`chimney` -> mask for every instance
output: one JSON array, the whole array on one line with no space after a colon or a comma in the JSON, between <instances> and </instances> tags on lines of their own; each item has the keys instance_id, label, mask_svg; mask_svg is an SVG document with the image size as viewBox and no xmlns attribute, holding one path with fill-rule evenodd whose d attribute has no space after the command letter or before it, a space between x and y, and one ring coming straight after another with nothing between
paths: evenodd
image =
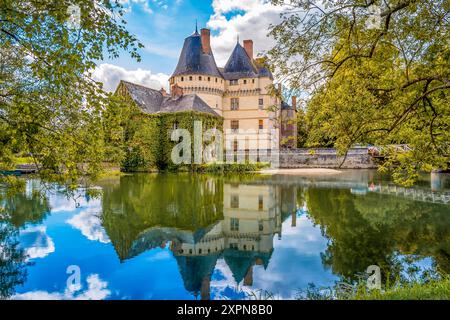
<instances>
[{"instance_id":1,"label":"chimney","mask_svg":"<svg viewBox=\"0 0 450 320\"><path fill-rule=\"evenodd\" d=\"M164 98L165 96L166 98L167 94L166 90L162 87L160 90L160 92Z\"/></svg>"},{"instance_id":2,"label":"chimney","mask_svg":"<svg viewBox=\"0 0 450 320\"><path fill-rule=\"evenodd\" d=\"M251 40L244 40L244 48L248 56L253 60L253 41Z\"/></svg>"},{"instance_id":3,"label":"chimney","mask_svg":"<svg viewBox=\"0 0 450 320\"><path fill-rule=\"evenodd\" d=\"M244 278L244 286L252 286L253 284L253 266L250 266Z\"/></svg>"},{"instance_id":4,"label":"chimney","mask_svg":"<svg viewBox=\"0 0 450 320\"><path fill-rule=\"evenodd\" d=\"M205 28L201 29L201 41L202 45L203 53L207 54L211 54L212 50L211 51L210 38L210 30Z\"/></svg>"},{"instance_id":5,"label":"chimney","mask_svg":"<svg viewBox=\"0 0 450 320\"><path fill-rule=\"evenodd\" d=\"M296 96L292 96L292 107L295 112L297 109L297 98Z\"/></svg>"},{"instance_id":6,"label":"chimney","mask_svg":"<svg viewBox=\"0 0 450 320\"><path fill-rule=\"evenodd\" d=\"M173 99L177 99L183 96L183 88L176 84L171 87L171 95Z\"/></svg>"}]
</instances>

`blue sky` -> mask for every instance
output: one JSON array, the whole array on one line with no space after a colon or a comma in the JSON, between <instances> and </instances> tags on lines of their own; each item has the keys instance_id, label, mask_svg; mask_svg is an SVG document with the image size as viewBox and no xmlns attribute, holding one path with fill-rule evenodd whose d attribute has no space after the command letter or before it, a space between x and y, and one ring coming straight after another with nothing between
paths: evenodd
<instances>
[{"instance_id":1,"label":"blue sky","mask_svg":"<svg viewBox=\"0 0 450 320\"><path fill-rule=\"evenodd\" d=\"M198 23L200 27L204 27L212 14L213 10L211 4L212 0L188 1L173 0L161 1L161 5L151 0L146 2L151 11L141 3L131 3L131 11L124 16L127 22L127 29L133 34L145 45L145 49L141 50L142 62L138 63L125 54L120 58L112 61L108 61L124 68L130 69L134 69L139 67L149 69L156 73L171 73L176 65L178 55L182 47L184 38L190 35L195 28L195 20L198 19Z\"/></svg>"},{"instance_id":2,"label":"blue sky","mask_svg":"<svg viewBox=\"0 0 450 320\"><path fill-rule=\"evenodd\" d=\"M211 29L212 37L211 41L214 54L218 65L223 66L236 43L237 35L241 40L253 38L256 54L266 51L272 46L273 41L267 37L269 24L279 22L279 15L283 8L273 6L266 0L119 0L124 4L126 11L124 18L127 22L127 29L139 39L146 47L140 51L142 59L140 63L130 58L127 53L123 53L118 59L101 61L94 73L94 78L104 83L105 90L113 91L120 80L123 79L158 89L162 86L167 87L167 80L175 68L185 38L193 33L197 19L199 28L206 27Z\"/></svg>"}]
</instances>

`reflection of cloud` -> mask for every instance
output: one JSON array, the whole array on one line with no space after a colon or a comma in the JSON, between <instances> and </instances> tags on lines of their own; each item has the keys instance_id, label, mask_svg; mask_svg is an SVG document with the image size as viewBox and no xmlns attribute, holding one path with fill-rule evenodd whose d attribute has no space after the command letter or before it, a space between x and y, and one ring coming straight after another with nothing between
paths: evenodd
<instances>
[{"instance_id":1,"label":"reflection of cloud","mask_svg":"<svg viewBox=\"0 0 450 320\"><path fill-rule=\"evenodd\" d=\"M246 294L251 294L251 290L247 287L237 284L233 276L232 272L226 263L224 259L219 259L216 264L210 284L210 288L211 298L215 300L232 299L244 298Z\"/></svg>"},{"instance_id":2,"label":"reflection of cloud","mask_svg":"<svg viewBox=\"0 0 450 320\"><path fill-rule=\"evenodd\" d=\"M71 219L67 220L67 223L79 230L80 230L83 235L90 240L94 241L98 241L102 243L110 243L110 240L101 224L101 221L98 215L96 207L90 207L86 210L81 212L78 214L73 216Z\"/></svg>"},{"instance_id":3,"label":"reflection of cloud","mask_svg":"<svg viewBox=\"0 0 450 320\"><path fill-rule=\"evenodd\" d=\"M101 280L97 274L93 274L88 276L87 281L88 289L75 292L66 289L63 293L57 292L37 291L33 291L15 295L10 299L17 300L102 300L107 298L112 292L107 288L107 282Z\"/></svg>"},{"instance_id":4,"label":"reflection of cloud","mask_svg":"<svg viewBox=\"0 0 450 320\"><path fill-rule=\"evenodd\" d=\"M169 260L173 258L169 251L165 250L166 251L161 251L156 253L150 257L149 256L148 261L152 261L150 262L164 260L170 259Z\"/></svg>"},{"instance_id":5,"label":"reflection of cloud","mask_svg":"<svg viewBox=\"0 0 450 320\"><path fill-rule=\"evenodd\" d=\"M28 259L44 258L51 253L55 252L55 246L53 241L46 233L46 226L40 226L38 227L32 227L25 230L20 231L20 245L25 251L25 253Z\"/></svg>"}]
</instances>

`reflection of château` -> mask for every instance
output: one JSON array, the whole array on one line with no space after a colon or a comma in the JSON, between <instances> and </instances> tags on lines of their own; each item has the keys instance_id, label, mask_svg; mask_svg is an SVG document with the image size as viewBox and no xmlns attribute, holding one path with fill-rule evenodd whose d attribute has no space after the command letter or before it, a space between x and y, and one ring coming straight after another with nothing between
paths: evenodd
<instances>
[{"instance_id":1,"label":"reflection of ch\u00e2teau","mask_svg":"<svg viewBox=\"0 0 450 320\"><path fill-rule=\"evenodd\" d=\"M152 248L166 246L168 241L178 264L186 289L196 295L200 294L202 299L209 299L209 283L218 259L224 259L230 269L237 284L252 286L253 266L258 265L267 268L273 249L273 238L276 233L281 238L281 225L284 218L295 211L296 189L290 188L282 191L278 186L268 186L224 183L220 180L206 179L194 189L186 189L181 186L187 182L183 179L171 188L192 195L196 193L205 194L215 190L223 194L211 194L216 203L208 205L222 212L207 219L203 216L212 214L203 210L201 202L190 208L196 211L189 212L174 204L163 202L166 210L156 211L155 207L143 206L147 211L140 221L161 220L153 217L171 215L173 219L162 224L148 225L143 224L139 230L132 231L129 225L133 223L142 212L122 212L119 216L126 215L128 219L110 223L118 217L112 213L112 202L119 198L105 195L110 203L104 203L104 226L121 259L128 259ZM212 217L218 218L208 225L192 223L177 224L175 220L188 222L187 216L193 221L210 221ZM130 205L115 203L114 208L125 207ZM293 225L295 225L295 213L293 216ZM140 199L145 204L145 198ZM174 194L173 201L177 199ZM153 180L147 180L151 184Z\"/></svg>"}]
</instances>

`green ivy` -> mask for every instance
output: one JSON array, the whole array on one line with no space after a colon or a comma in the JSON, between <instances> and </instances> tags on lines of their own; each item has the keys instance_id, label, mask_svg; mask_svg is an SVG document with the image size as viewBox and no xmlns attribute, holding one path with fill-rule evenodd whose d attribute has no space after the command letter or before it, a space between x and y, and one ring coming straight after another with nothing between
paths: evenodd
<instances>
[{"instance_id":1,"label":"green ivy","mask_svg":"<svg viewBox=\"0 0 450 320\"><path fill-rule=\"evenodd\" d=\"M171 133L176 122L179 128L185 129L190 132L193 139L195 121L202 121L203 132L209 129L216 128L222 131L223 125L223 120L216 116L194 111L157 114L144 114L136 107L130 107L128 119L123 123L124 131L124 139L123 148L125 154L121 163L122 170L126 172L146 172L166 170L183 170L190 171L194 165L175 165L171 160L171 154L173 147L180 142L171 141ZM193 144L191 150L193 155ZM205 147L208 143L204 142Z\"/></svg>"}]
</instances>

